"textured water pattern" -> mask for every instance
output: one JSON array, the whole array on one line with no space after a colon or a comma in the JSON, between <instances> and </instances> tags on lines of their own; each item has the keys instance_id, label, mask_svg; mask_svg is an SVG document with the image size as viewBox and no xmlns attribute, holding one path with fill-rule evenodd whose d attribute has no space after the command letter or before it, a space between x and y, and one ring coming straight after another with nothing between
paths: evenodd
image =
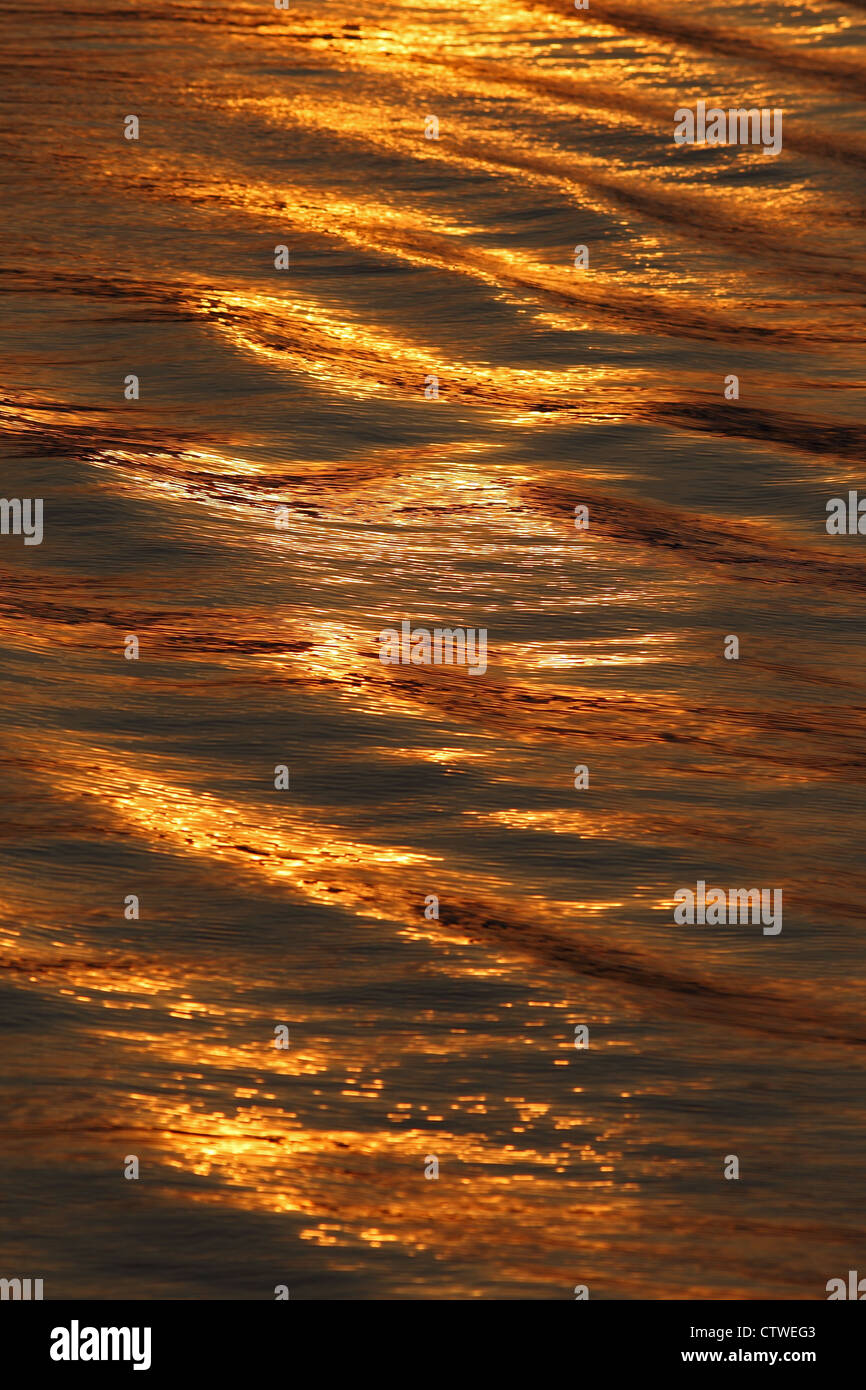
<instances>
[{"instance_id":1,"label":"textured water pattern","mask_svg":"<svg viewBox=\"0 0 866 1390\"><path fill-rule=\"evenodd\" d=\"M825 533L825 502L864 483L864 6L848 4L533 3L299 2L284 16L265 0L66 0L60 5L0 3L6 231L2 256L2 495L46 499L43 545L0 537L2 1189L2 1274L45 1277L45 1297L272 1299L278 1283L299 1299L571 1299L578 1283L594 1298L815 1298L863 1257L863 829L866 711L864 539ZM697 102L784 109L784 149L676 147L673 112ZM381 664L376 634L401 621L488 629L489 670ZM784 930L675 925L673 893L697 883L784 890ZM140 401L123 399L126 374L140 376ZM726 635L739 635L740 661L723 659ZM128 113L140 116L140 140L122 138ZM126 634L139 636L140 660L123 659ZM141 920L125 920L126 895L140 896ZM727 1154L739 1156L741 1180L724 1180ZM590 530L574 529L575 505L589 506Z\"/></svg>"}]
</instances>

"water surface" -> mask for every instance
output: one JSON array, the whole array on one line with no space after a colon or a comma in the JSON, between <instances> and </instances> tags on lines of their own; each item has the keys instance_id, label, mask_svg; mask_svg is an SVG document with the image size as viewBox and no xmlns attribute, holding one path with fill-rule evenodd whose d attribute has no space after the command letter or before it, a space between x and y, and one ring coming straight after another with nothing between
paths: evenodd
<instances>
[{"instance_id":1,"label":"water surface","mask_svg":"<svg viewBox=\"0 0 866 1390\"><path fill-rule=\"evenodd\" d=\"M2 744L2 1275L44 1277L46 1297L267 1299L284 1283L294 1299L571 1299L577 1283L601 1299L815 1298L863 1257L863 866L866 564L862 538L826 535L825 501L864 483L864 8L860 5L606 3L320 3L280 14L264 0L65 0L61 7L0 3L7 222L1 270L3 496L45 498L44 544L0 537ZM673 111L697 101L784 109L784 149L675 147ZM489 670L381 665L376 634L401 621L488 629ZM697 883L784 889L784 931L675 925L673 893ZM125 115L140 116L140 140L123 139ZM740 661L723 659L726 635L739 635ZM740 1181L723 1179L726 1155L739 1156ZM124 400L126 375L140 377L140 400Z\"/></svg>"}]
</instances>

